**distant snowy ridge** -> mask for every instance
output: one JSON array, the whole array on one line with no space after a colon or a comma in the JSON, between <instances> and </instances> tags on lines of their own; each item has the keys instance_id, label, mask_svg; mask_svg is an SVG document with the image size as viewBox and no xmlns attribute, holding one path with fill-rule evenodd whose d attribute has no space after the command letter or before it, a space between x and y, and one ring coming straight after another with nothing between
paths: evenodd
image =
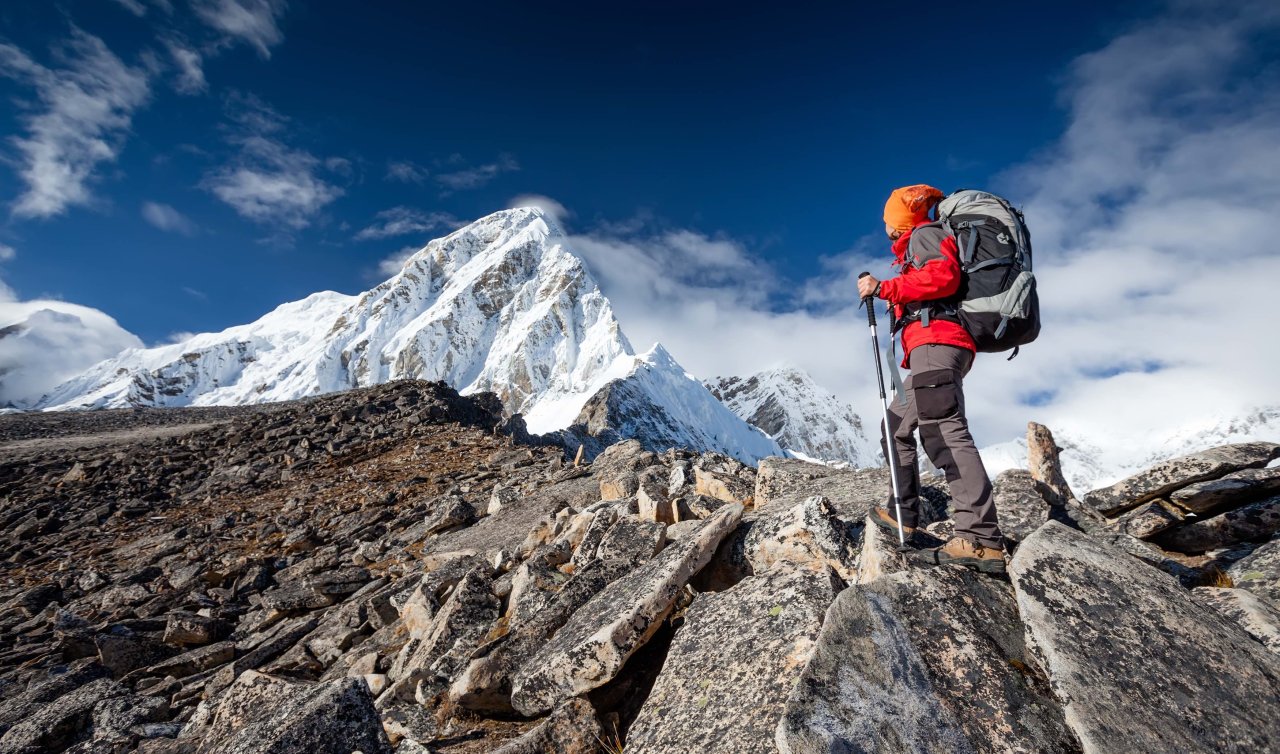
<instances>
[{"instance_id":1,"label":"distant snowy ridge","mask_svg":"<svg viewBox=\"0 0 1280 754\"><path fill-rule=\"evenodd\" d=\"M326 291L281 306L255 322L156 348L127 350L60 385L39 404L44 409L247 404L287 400L407 378L446 381L465 393L494 391L509 411L523 414L530 431L541 434L588 422L580 416L591 399L608 386L626 385L645 394L646 403L662 407L667 418L637 438L654 448L679 446L723 452L749 462L782 452L774 442L726 409L659 346L638 357L621 330L609 303L579 258L567 248L563 234L538 208L521 208L494 213L428 245L408 259L399 274L357 297Z\"/></svg>"},{"instance_id":2,"label":"distant snowy ridge","mask_svg":"<svg viewBox=\"0 0 1280 754\"><path fill-rule=\"evenodd\" d=\"M740 417L767 434L792 455L809 460L846 463L855 468L883 465L882 453L877 443L868 438L861 419L850 406L814 382L806 372L791 366L759 372L748 377L722 377L706 382L711 392Z\"/></svg>"},{"instance_id":3,"label":"distant snowy ridge","mask_svg":"<svg viewBox=\"0 0 1280 754\"><path fill-rule=\"evenodd\" d=\"M1146 435L1129 436L1111 432L1104 436L1080 436L1069 431L1054 431L1055 441L1061 449L1063 473L1076 495L1111 484L1163 460L1226 444L1255 441L1280 442L1280 404L1255 408L1235 417L1206 420L1189 423L1158 441ZM1007 468L1027 468L1027 445L1024 437L986 447L980 451L989 474L993 477Z\"/></svg>"}]
</instances>

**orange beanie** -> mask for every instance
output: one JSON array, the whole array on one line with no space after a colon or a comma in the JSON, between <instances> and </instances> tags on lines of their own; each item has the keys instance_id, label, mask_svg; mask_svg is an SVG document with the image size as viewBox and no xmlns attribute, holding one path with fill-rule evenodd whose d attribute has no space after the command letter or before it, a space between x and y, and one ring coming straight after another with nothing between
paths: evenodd
<instances>
[{"instance_id":1,"label":"orange beanie","mask_svg":"<svg viewBox=\"0 0 1280 754\"><path fill-rule=\"evenodd\" d=\"M886 203L884 211L884 222L888 226L905 233L927 217L929 212L945 195L939 190L924 183L895 189Z\"/></svg>"}]
</instances>

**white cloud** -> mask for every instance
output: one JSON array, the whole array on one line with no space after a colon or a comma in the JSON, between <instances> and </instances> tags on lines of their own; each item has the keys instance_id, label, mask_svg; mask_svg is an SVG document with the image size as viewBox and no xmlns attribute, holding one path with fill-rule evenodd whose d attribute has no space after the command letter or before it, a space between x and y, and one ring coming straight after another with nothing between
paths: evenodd
<instances>
[{"instance_id":1,"label":"white cloud","mask_svg":"<svg viewBox=\"0 0 1280 754\"><path fill-rule=\"evenodd\" d=\"M386 180L393 180L408 183L422 184L429 177L430 172L425 168L410 161L390 161L387 167Z\"/></svg>"},{"instance_id":2,"label":"white cloud","mask_svg":"<svg viewBox=\"0 0 1280 754\"><path fill-rule=\"evenodd\" d=\"M558 223L562 223L572 215L563 204L547 196L535 194L525 194L514 197L508 204L508 208L535 207L540 209Z\"/></svg>"},{"instance_id":3,"label":"white cloud","mask_svg":"<svg viewBox=\"0 0 1280 754\"><path fill-rule=\"evenodd\" d=\"M9 301L0 302L0 406L28 407L60 383L98 362L114 356L126 348L142 347L142 343L137 337L125 330L112 318L97 309L55 300L35 300L23 302Z\"/></svg>"},{"instance_id":4,"label":"white cloud","mask_svg":"<svg viewBox=\"0 0 1280 754\"><path fill-rule=\"evenodd\" d=\"M0 244L0 261L10 261L16 258L16 250L12 247L5 244Z\"/></svg>"},{"instance_id":5,"label":"white cloud","mask_svg":"<svg viewBox=\"0 0 1280 754\"><path fill-rule=\"evenodd\" d=\"M241 41L253 47L263 59L270 59L270 48L282 42L284 37L278 23L287 8L287 0L193 0L193 7L198 17L207 25L221 33L228 39Z\"/></svg>"},{"instance_id":6,"label":"white cloud","mask_svg":"<svg viewBox=\"0 0 1280 754\"><path fill-rule=\"evenodd\" d=\"M404 267L409 258L421 250L419 247L406 247L380 261L378 267L378 272L383 276L388 277L399 273Z\"/></svg>"},{"instance_id":7,"label":"white cloud","mask_svg":"<svg viewBox=\"0 0 1280 754\"><path fill-rule=\"evenodd\" d=\"M152 202L144 202L141 209L141 214L146 221L158 229L169 232L174 232L189 236L194 235L197 229L195 224L183 214L169 205Z\"/></svg>"},{"instance_id":8,"label":"white cloud","mask_svg":"<svg viewBox=\"0 0 1280 754\"><path fill-rule=\"evenodd\" d=\"M496 162L457 169L444 173L439 173L434 176L434 180L444 188L446 194L451 192L477 189L484 186L500 174L506 172L519 171L519 164L510 155L501 155ZM449 161L454 164L462 163L462 158L455 154Z\"/></svg>"},{"instance_id":9,"label":"white cloud","mask_svg":"<svg viewBox=\"0 0 1280 754\"><path fill-rule=\"evenodd\" d=\"M377 213L375 223L359 231L354 237L356 241L383 239L417 233L430 232L442 227L455 228L461 225L455 216L444 212L427 212L403 206L398 206Z\"/></svg>"},{"instance_id":10,"label":"white cloud","mask_svg":"<svg viewBox=\"0 0 1280 754\"><path fill-rule=\"evenodd\" d=\"M20 175L27 188L12 206L13 216L24 218L46 218L62 214L71 206L88 205L95 199L90 188L99 164L116 161L130 127L132 113L149 98L148 73L144 68L125 65L100 39L73 28L70 37L54 48L55 69L43 66L12 44L0 43L0 73L33 87L39 103L21 117L27 135L9 137L19 154Z\"/></svg>"},{"instance_id":11,"label":"white cloud","mask_svg":"<svg viewBox=\"0 0 1280 754\"><path fill-rule=\"evenodd\" d=\"M322 208L344 194L343 190L319 177L317 172L324 164L319 158L304 150L292 148L276 137L289 121L253 96L233 97L231 118L238 126L229 138L240 149L234 161L207 174L200 184L244 217L259 223L285 226L296 230L308 227Z\"/></svg>"},{"instance_id":12,"label":"white cloud","mask_svg":"<svg viewBox=\"0 0 1280 754\"><path fill-rule=\"evenodd\" d=\"M203 61L201 53L176 37L169 37L164 39L164 43L169 52L177 71L174 87L180 94L196 94L206 91L208 87L203 70Z\"/></svg>"}]
</instances>

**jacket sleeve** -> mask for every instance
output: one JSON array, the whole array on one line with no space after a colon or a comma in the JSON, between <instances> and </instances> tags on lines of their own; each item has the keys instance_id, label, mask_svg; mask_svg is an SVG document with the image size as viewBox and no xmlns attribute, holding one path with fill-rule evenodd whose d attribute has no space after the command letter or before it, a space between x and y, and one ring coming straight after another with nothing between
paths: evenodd
<instances>
[{"instance_id":1,"label":"jacket sleeve","mask_svg":"<svg viewBox=\"0 0 1280 754\"><path fill-rule=\"evenodd\" d=\"M962 276L955 239L947 234L938 244L921 244L935 247L924 251L907 265L900 276L881 282L879 297L896 305L940 299L953 295L959 288Z\"/></svg>"}]
</instances>

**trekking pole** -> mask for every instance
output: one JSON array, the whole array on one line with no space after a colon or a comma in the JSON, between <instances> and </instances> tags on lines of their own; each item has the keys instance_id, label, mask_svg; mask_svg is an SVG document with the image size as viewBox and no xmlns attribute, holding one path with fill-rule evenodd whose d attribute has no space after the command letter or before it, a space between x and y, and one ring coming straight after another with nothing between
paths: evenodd
<instances>
[{"instance_id":1,"label":"trekking pole","mask_svg":"<svg viewBox=\"0 0 1280 754\"><path fill-rule=\"evenodd\" d=\"M870 328L883 420L886 457L889 466L895 511L895 517L898 527L900 546L905 546L905 537L901 513L896 454L891 434L888 410L889 405L886 393L881 361L882 357L879 345L876 321L874 311L874 297L868 296L861 300L866 309L868 322ZM863 271L859 276L859 280L871 273Z\"/></svg>"}]
</instances>

